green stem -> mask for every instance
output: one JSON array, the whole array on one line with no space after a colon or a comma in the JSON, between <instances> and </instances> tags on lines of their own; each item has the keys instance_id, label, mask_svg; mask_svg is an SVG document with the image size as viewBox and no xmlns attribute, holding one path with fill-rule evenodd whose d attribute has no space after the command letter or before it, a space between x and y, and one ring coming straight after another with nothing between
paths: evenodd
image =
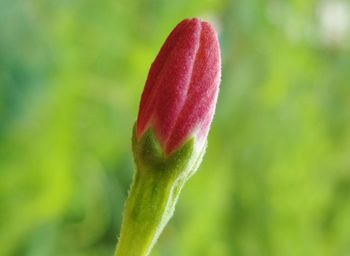
<instances>
[{"instance_id":1,"label":"green stem","mask_svg":"<svg viewBox=\"0 0 350 256\"><path fill-rule=\"evenodd\" d=\"M126 202L120 236L115 256L144 256L148 255L163 229L173 214L175 205L181 190L186 180L184 177L172 175L172 172L152 170L147 170L143 169L137 171Z\"/></svg>"},{"instance_id":2,"label":"green stem","mask_svg":"<svg viewBox=\"0 0 350 256\"><path fill-rule=\"evenodd\" d=\"M115 256L148 256L151 250L165 226L173 215L176 203L182 188L186 182L196 171L201 161L205 151L206 145L198 152L195 149L194 138L190 138L181 148L169 156L165 156L153 132L150 128L140 139L136 139L134 128L133 145L133 152L137 169L133 181L125 206L122 225Z\"/></svg>"}]
</instances>

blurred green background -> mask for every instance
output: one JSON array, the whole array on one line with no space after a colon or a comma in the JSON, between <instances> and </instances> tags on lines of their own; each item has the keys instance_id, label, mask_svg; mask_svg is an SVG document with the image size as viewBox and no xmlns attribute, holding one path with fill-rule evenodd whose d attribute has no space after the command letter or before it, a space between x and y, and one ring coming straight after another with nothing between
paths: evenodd
<instances>
[{"instance_id":1,"label":"blurred green background","mask_svg":"<svg viewBox=\"0 0 350 256\"><path fill-rule=\"evenodd\" d=\"M203 164L184 189L175 214L151 255L256 256L346 256L350 255L350 2L343 0L298 0L288 1L268 0L226 1L204 0L149 1L111 0L100 1L88 0L0 0L0 256L72 256L113 255L121 220L122 207L132 178L133 164L131 149L131 134L148 69L168 33L183 18L197 16L213 23L218 31L222 50L223 68L221 90L216 114L209 137L209 146Z\"/></svg>"}]
</instances>

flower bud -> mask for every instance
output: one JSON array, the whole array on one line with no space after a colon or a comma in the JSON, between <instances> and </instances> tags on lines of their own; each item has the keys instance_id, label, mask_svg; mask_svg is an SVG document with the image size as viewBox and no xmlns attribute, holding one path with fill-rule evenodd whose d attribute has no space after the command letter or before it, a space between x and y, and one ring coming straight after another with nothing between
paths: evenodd
<instances>
[{"instance_id":1,"label":"flower bud","mask_svg":"<svg viewBox=\"0 0 350 256\"><path fill-rule=\"evenodd\" d=\"M136 167L136 171L124 210L123 220L116 255L120 256L129 255L148 255L165 226L172 216L181 191L187 181L196 171L200 164L206 148L206 139L215 109L219 86L221 69L220 53L217 36L212 27L207 23L195 18L191 20L187 19L178 24L168 37L151 67L142 96L138 115L133 134L133 150Z\"/></svg>"},{"instance_id":2,"label":"flower bud","mask_svg":"<svg viewBox=\"0 0 350 256\"><path fill-rule=\"evenodd\" d=\"M195 18L190 20L186 19L179 23L169 35L150 69L141 100L135 134L136 140L140 139L148 129L152 130L165 156L169 156L185 144L189 139L193 138L195 150L200 152L205 144L210 125L213 117L218 94L221 71L221 65L220 52L217 35L211 25Z\"/></svg>"}]
</instances>

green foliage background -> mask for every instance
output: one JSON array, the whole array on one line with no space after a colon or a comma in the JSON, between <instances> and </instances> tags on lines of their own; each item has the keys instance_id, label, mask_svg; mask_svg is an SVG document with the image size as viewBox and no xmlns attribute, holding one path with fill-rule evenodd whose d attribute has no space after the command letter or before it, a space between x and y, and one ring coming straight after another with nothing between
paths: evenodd
<instances>
[{"instance_id":1,"label":"green foliage background","mask_svg":"<svg viewBox=\"0 0 350 256\"><path fill-rule=\"evenodd\" d=\"M93 0L0 0L0 256L48 256L113 255L121 220L122 207L130 184L133 171L131 136L140 97L149 67L168 33L182 18L197 16L214 23L219 32L223 63L222 84L217 110L209 138L209 146L202 166L183 191L175 214L151 255L208 255L345 256L350 255L350 35L348 26L340 39L334 33L329 36L322 22L322 6L328 2L313 0L268 1L188 0L167 1ZM339 3L349 7L349 2L344 0Z\"/></svg>"}]
</instances>

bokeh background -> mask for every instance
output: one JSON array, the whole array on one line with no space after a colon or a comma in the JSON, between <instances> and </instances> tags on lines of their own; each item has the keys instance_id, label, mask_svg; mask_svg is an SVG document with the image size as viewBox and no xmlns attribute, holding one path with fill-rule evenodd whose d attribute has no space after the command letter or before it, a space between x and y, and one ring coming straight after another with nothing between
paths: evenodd
<instances>
[{"instance_id":1,"label":"bokeh background","mask_svg":"<svg viewBox=\"0 0 350 256\"><path fill-rule=\"evenodd\" d=\"M151 255L184 256L261 256L350 256L350 2L345 0L244 0L178 0L174 1L86 0L0 0L0 256L95 256L113 255L121 220L122 209L134 170L131 149L131 134L148 69L168 33L182 18L197 16L214 24L219 33L223 62L221 90L216 114L209 138L209 146L203 164L184 189L175 214Z\"/></svg>"}]
</instances>

